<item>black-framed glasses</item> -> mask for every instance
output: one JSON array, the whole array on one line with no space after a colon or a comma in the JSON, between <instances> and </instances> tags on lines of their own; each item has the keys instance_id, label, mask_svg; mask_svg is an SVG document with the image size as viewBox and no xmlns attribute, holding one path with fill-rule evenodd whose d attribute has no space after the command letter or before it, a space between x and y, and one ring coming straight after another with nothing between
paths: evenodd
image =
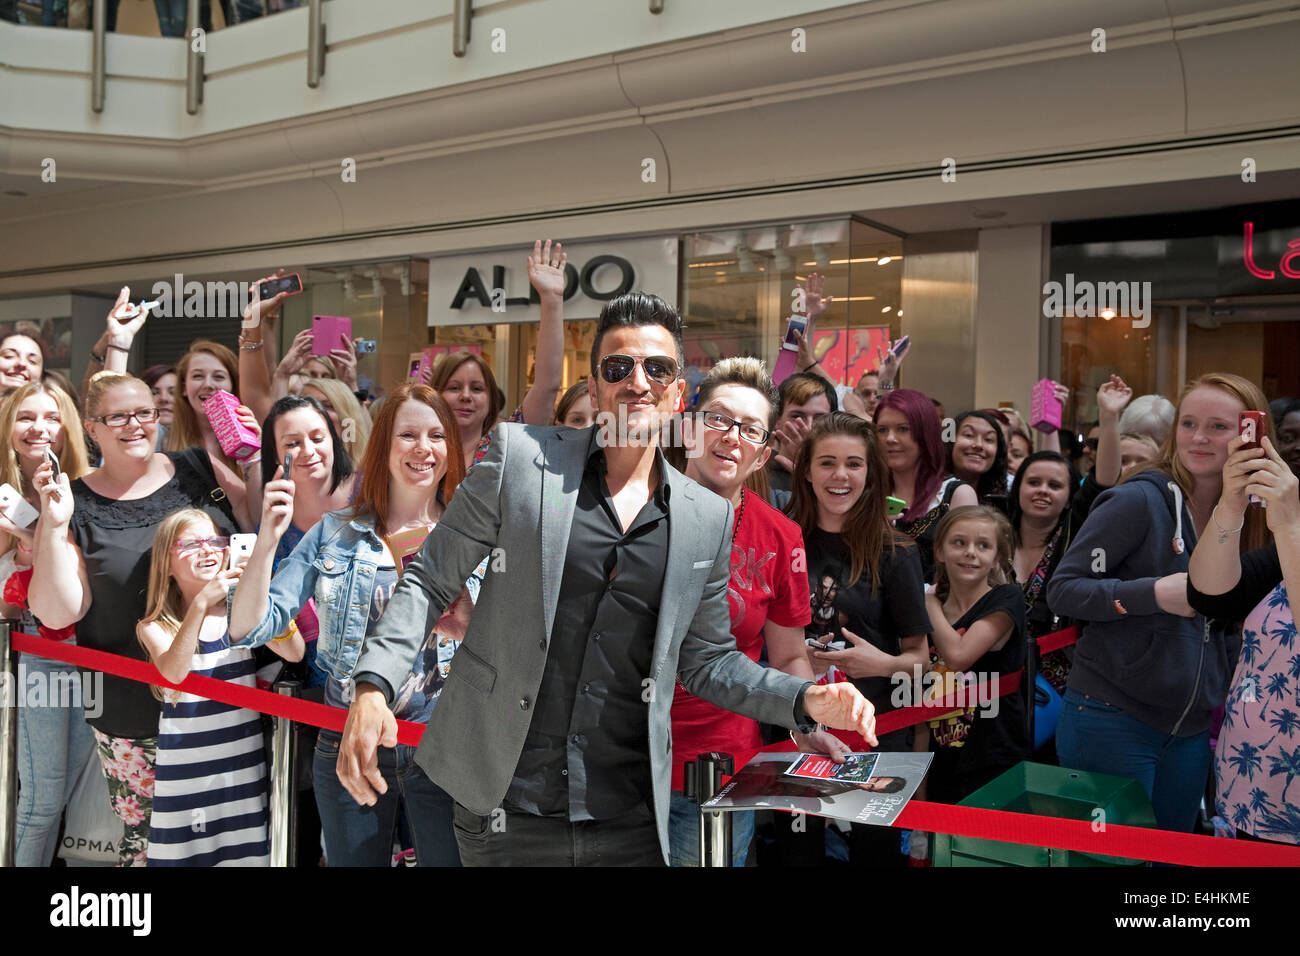
<instances>
[{"instance_id":1,"label":"black-framed glasses","mask_svg":"<svg viewBox=\"0 0 1300 956\"><path fill-rule=\"evenodd\" d=\"M599 367L602 379L609 384L615 384L622 381L632 374L638 363L643 367L646 378L666 387L676 380L678 371L677 362L671 357L660 355L641 358L622 354L611 354L602 358Z\"/></svg>"},{"instance_id":2,"label":"black-framed glasses","mask_svg":"<svg viewBox=\"0 0 1300 956\"><path fill-rule=\"evenodd\" d=\"M230 538L226 536L211 536L195 538L185 538L177 540L175 548L183 553L199 551L207 547L220 551L225 549L229 546Z\"/></svg>"},{"instance_id":3,"label":"black-framed glasses","mask_svg":"<svg viewBox=\"0 0 1300 956\"><path fill-rule=\"evenodd\" d=\"M764 445L770 437L770 431L757 423L749 423L741 422L719 412L710 410L702 413L703 422L708 428L725 433L736 427L741 437L755 445Z\"/></svg>"},{"instance_id":4,"label":"black-framed glasses","mask_svg":"<svg viewBox=\"0 0 1300 956\"><path fill-rule=\"evenodd\" d=\"M125 426L130 420L134 419L142 425L157 421L160 413L158 408L150 408L140 409L130 413L122 412L90 418L91 421L101 423L111 428L119 428Z\"/></svg>"}]
</instances>

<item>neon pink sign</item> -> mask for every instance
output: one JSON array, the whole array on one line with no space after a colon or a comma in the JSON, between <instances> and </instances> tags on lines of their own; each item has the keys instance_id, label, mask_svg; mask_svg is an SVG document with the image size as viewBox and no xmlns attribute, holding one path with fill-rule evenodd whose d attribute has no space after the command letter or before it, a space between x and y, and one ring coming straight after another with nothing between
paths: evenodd
<instances>
[{"instance_id":1,"label":"neon pink sign","mask_svg":"<svg viewBox=\"0 0 1300 956\"><path fill-rule=\"evenodd\" d=\"M1254 262L1253 244L1254 222L1244 222L1243 255L1246 268L1249 273L1259 279L1272 280L1277 276L1274 271L1263 269ZM1293 261L1300 257L1300 239L1295 239L1288 242L1289 251L1282 256L1277 269L1286 277L1300 279L1300 271L1292 265Z\"/></svg>"}]
</instances>

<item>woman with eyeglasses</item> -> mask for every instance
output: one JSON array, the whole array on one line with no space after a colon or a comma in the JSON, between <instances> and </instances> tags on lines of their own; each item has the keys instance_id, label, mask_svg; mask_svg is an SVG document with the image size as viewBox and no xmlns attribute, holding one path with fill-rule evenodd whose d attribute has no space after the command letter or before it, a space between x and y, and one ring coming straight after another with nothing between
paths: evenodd
<instances>
[{"instance_id":1,"label":"woman with eyeglasses","mask_svg":"<svg viewBox=\"0 0 1300 956\"><path fill-rule=\"evenodd\" d=\"M102 451L103 466L72 483L65 472L56 476L48 461L37 470L33 479L41 499L41 519L37 528L34 570L28 605L48 628L76 626L79 645L138 660L148 660L135 635L135 623L145 616L150 560L156 530L166 517L181 508L198 508L209 515L218 534L227 536L241 529L205 450L155 453L158 414L148 385L129 375L101 371L90 380L86 398L86 431ZM151 806L160 706L147 684L104 674L99 715L86 718L96 737L101 764L110 783L126 783L129 790L113 799L113 809L127 829L118 851L121 865L145 865L148 847L147 824Z\"/></svg>"}]
</instances>

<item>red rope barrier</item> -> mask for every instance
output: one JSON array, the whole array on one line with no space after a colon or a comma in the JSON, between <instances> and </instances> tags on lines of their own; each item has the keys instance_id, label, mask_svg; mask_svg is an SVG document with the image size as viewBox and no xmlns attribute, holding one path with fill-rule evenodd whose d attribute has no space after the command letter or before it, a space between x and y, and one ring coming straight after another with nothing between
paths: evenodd
<instances>
[{"instance_id":1,"label":"red rope barrier","mask_svg":"<svg viewBox=\"0 0 1300 956\"><path fill-rule=\"evenodd\" d=\"M1193 866L1300 866L1300 847L1222 839L1136 827L1109 825L1100 833L1087 821L912 801L905 808L894 826L953 835ZM341 732L346 718L345 710L193 674L177 685L165 679L152 664L15 631L10 636L13 649L129 679L176 689L217 701ZM417 746L426 725L398 720L398 742ZM954 694L943 701L884 714L878 725L899 714L954 709ZM1000 681L999 697L1018 688L1021 671ZM850 745L860 749L864 741L855 734L835 732ZM1070 637L1057 646L1074 643L1076 628L1040 639ZM793 752L789 743L762 748L774 752ZM755 754L736 755L737 764L744 766Z\"/></svg>"}]
</instances>

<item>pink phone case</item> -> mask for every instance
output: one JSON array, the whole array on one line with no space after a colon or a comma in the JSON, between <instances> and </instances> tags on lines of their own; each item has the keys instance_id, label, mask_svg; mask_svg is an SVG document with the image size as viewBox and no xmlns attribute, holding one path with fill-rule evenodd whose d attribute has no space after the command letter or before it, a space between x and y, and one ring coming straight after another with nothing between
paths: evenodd
<instances>
[{"instance_id":1,"label":"pink phone case","mask_svg":"<svg viewBox=\"0 0 1300 956\"><path fill-rule=\"evenodd\" d=\"M347 335L350 339L352 328L350 317L313 315L312 326L313 337L312 350L312 355L328 355L331 350L342 348L340 335Z\"/></svg>"},{"instance_id":2,"label":"pink phone case","mask_svg":"<svg viewBox=\"0 0 1300 956\"><path fill-rule=\"evenodd\" d=\"M1031 393L1030 426L1042 432L1049 433L1061 428L1063 419L1063 405L1056 399L1054 382L1050 379L1045 378L1038 381L1033 387Z\"/></svg>"}]
</instances>

